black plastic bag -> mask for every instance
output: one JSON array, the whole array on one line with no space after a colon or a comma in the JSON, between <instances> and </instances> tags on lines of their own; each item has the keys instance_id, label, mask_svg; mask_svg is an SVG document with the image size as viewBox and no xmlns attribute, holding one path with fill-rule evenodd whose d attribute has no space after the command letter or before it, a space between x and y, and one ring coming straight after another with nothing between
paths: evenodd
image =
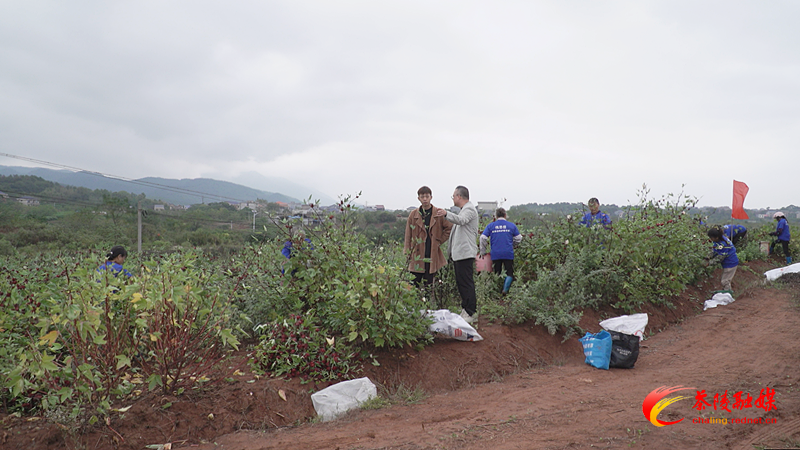
<instances>
[{"instance_id":1,"label":"black plastic bag","mask_svg":"<svg viewBox=\"0 0 800 450\"><path fill-rule=\"evenodd\" d=\"M639 337L634 335L630 335L614 331L609 331L612 339L612 348L609 366L611 368L633 368L638 358L639 352Z\"/></svg>"}]
</instances>

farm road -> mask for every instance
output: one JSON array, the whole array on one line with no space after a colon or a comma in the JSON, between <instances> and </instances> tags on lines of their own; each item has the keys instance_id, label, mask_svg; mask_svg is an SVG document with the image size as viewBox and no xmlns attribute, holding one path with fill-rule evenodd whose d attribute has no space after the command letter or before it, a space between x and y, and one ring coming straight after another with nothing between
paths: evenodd
<instances>
[{"instance_id":1,"label":"farm road","mask_svg":"<svg viewBox=\"0 0 800 450\"><path fill-rule=\"evenodd\" d=\"M639 359L634 370L599 370L573 360L508 376L503 380L428 397L419 404L356 412L338 421L258 432L246 431L222 436L198 447L202 450L335 449L553 449L576 448L721 449L787 448L800 447L800 344L800 311L797 305L797 286L781 288L769 287L751 289L732 304L708 310L643 341ZM642 413L642 403L646 395L660 386L680 386L696 388L682 392L689 397L667 407L658 417L666 422L685 418L678 424L656 428ZM755 401L765 387L774 390L775 408L768 412L756 407L723 411L713 409L713 395L726 393L732 405L734 392L750 393ZM694 408L696 390L705 390L710 406L701 412ZM725 419L728 423L702 424L692 423L697 418ZM732 419L754 419L772 423L733 424Z\"/></svg>"}]
</instances>

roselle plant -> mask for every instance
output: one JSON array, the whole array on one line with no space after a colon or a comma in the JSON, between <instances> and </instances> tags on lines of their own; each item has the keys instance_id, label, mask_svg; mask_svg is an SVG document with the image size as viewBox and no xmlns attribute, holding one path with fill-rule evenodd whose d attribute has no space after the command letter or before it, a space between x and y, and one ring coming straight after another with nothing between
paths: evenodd
<instances>
[{"instance_id":1,"label":"roselle plant","mask_svg":"<svg viewBox=\"0 0 800 450\"><path fill-rule=\"evenodd\" d=\"M143 265L144 273L129 299L137 312L139 365L151 389L157 385L165 393L192 387L196 380L211 377L212 369L227 356L226 348L238 349L239 342L229 324L233 313L228 296L230 292L223 291L221 275L198 263L198 255L193 252L173 255L157 264L151 262Z\"/></svg>"},{"instance_id":2,"label":"roselle plant","mask_svg":"<svg viewBox=\"0 0 800 450\"><path fill-rule=\"evenodd\" d=\"M691 212L698 200L686 195L668 195L658 199L648 199L649 190L643 185L638 203L626 208L624 217L615 219L611 228L599 226L588 228L578 223L577 217L564 217L545 223L533 230L522 230L525 236L515 256L518 281L506 300L508 307L503 314L506 320L520 322L533 319L554 334L560 330L568 336L576 330L583 308L611 305L628 313L635 312L645 303L669 306L668 298L682 292L686 286L709 274L711 269L702 266L703 258L708 252L706 229Z\"/></svg>"},{"instance_id":3,"label":"roselle plant","mask_svg":"<svg viewBox=\"0 0 800 450\"><path fill-rule=\"evenodd\" d=\"M196 252L188 251L141 262L135 270L133 260L127 266L136 273L132 279L96 272L97 260L89 256L82 260L65 257L37 267L41 283L27 283L22 294L14 294L5 301L11 307L0 314L0 338L4 344L2 374L5 402L25 408L70 408L74 419L86 411L97 421L95 413L106 414L114 400L133 392L132 378L147 379L150 389L158 388L165 392L178 392L196 385L198 380L211 378L213 373L224 374L210 370L227 356L226 348L237 348L238 341L229 325L232 311L221 274L201 262ZM8 283L18 285L21 279L9 270Z\"/></svg>"},{"instance_id":4,"label":"roselle plant","mask_svg":"<svg viewBox=\"0 0 800 450\"><path fill-rule=\"evenodd\" d=\"M276 377L300 378L305 381L317 382L342 380L351 378L360 371L361 361L355 349L341 340L329 336L316 324L313 315L302 316L293 314L280 321L255 327L255 331L261 339L257 345L252 366L255 371L262 373L268 373Z\"/></svg>"},{"instance_id":5,"label":"roselle plant","mask_svg":"<svg viewBox=\"0 0 800 450\"><path fill-rule=\"evenodd\" d=\"M318 324L337 338L351 342L366 350L373 348L413 345L427 340L428 319L419 312L427 308L420 292L412 287L401 245L377 246L362 235L354 232L355 224L349 197L345 197L339 204L339 212L335 216L319 211L320 225L304 229L306 241L293 233L295 224L289 221L281 222L286 235L273 244L262 244L257 252L247 252L247 259L230 272L233 277L238 273L247 273L244 283L250 286L240 293L246 299L242 308L249 312L262 312L260 316L249 316L256 323L279 321L291 314L301 315L312 314ZM279 251L284 241L291 241L293 248L292 259L283 258ZM280 257L283 271L273 262ZM256 267L267 268L268 272L252 269Z\"/></svg>"}]
</instances>

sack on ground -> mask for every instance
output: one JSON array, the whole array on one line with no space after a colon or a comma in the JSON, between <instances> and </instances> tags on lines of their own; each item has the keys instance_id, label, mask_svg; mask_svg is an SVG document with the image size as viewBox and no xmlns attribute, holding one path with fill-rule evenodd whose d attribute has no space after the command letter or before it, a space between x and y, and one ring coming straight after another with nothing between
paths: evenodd
<instances>
[{"instance_id":1,"label":"sack on ground","mask_svg":"<svg viewBox=\"0 0 800 450\"><path fill-rule=\"evenodd\" d=\"M647 313L638 313L640 314L625 315L612 318L602 321L599 323L602 328L609 331L615 331L626 334L638 336L640 339L644 339L643 334L648 321L648 317Z\"/></svg>"},{"instance_id":2,"label":"sack on ground","mask_svg":"<svg viewBox=\"0 0 800 450\"><path fill-rule=\"evenodd\" d=\"M334 419L348 411L359 407L362 403L377 395L377 391L376 386L366 377L345 381L332 385L311 395L312 403L316 412L322 419L322 421L329 421Z\"/></svg>"},{"instance_id":3,"label":"sack on ground","mask_svg":"<svg viewBox=\"0 0 800 450\"><path fill-rule=\"evenodd\" d=\"M717 293L713 295L711 299L704 301L704 311L708 309L716 307L722 305L726 305L734 302L734 299L730 293L724 292L726 293Z\"/></svg>"},{"instance_id":4,"label":"sack on ground","mask_svg":"<svg viewBox=\"0 0 800 450\"><path fill-rule=\"evenodd\" d=\"M633 335L622 333L615 331L608 331L611 336L612 344L609 366L611 368L620 368L633 369L639 354L639 337Z\"/></svg>"},{"instance_id":5,"label":"sack on ground","mask_svg":"<svg viewBox=\"0 0 800 450\"><path fill-rule=\"evenodd\" d=\"M461 316L446 309L440 310L428 310L426 315L434 321L429 327L430 332L444 335L462 341L481 341L483 339L472 326L467 323Z\"/></svg>"},{"instance_id":6,"label":"sack on ground","mask_svg":"<svg viewBox=\"0 0 800 450\"><path fill-rule=\"evenodd\" d=\"M606 370L609 368L612 346L611 336L608 331L603 330L598 333L594 334L587 332L585 336L579 340L583 346L585 357L585 362L590 365L597 368Z\"/></svg>"},{"instance_id":7,"label":"sack on ground","mask_svg":"<svg viewBox=\"0 0 800 450\"><path fill-rule=\"evenodd\" d=\"M800 263L796 263L791 265L770 270L764 273L767 281L774 281L780 277L784 274L789 273L796 273L800 272Z\"/></svg>"}]
</instances>

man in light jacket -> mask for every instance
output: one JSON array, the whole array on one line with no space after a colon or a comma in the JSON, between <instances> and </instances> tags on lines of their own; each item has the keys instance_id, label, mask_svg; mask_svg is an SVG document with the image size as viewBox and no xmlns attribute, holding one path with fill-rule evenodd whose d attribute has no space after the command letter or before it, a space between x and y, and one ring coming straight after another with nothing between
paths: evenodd
<instances>
[{"instance_id":1,"label":"man in light jacket","mask_svg":"<svg viewBox=\"0 0 800 450\"><path fill-rule=\"evenodd\" d=\"M474 263L478 250L477 244L479 215L476 208L469 200L469 190L463 186L457 186L453 194L453 204L461 209L458 214L440 209L436 213L436 217L443 217L448 221L454 224L449 239L448 251L451 259L453 260L457 286L462 302L461 316L469 323L473 323L477 316L477 302L473 277Z\"/></svg>"}]
</instances>

